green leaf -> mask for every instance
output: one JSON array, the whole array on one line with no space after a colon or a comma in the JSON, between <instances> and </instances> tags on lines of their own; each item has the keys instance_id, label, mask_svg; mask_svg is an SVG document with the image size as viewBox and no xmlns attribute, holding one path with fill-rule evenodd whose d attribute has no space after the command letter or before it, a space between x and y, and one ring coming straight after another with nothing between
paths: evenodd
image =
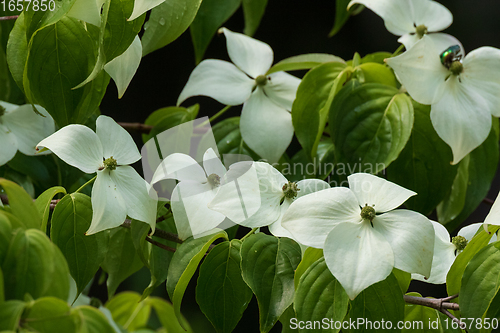
<instances>
[{"instance_id":1,"label":"green leaf","mask_svg":"<svg viewBox=\"0 0 500 333\"><path fill-rule=\"evenodd\" d=\"M145 33L142 37L143 52L143 56L148 54L167 45L177 39L190 25L196 16L202 0L185 0L181 2L174 0L167 0L156 7L152 9L149 19L144 26Z\"/></svg>"},{"instance_id":2,"label":"green leaf","mask_svg":"<svg viewBox=\"0 0 500 333\"><path fill-rule=\"evenodd\" d=\"M26 303L22 301L18 300L8 300L10 301L3 302L0 307L0 331L6 330L10 330L15 331L18 327L21 317L26 305Z\"/></svg>"},{"instance_id":3,"label":"green leaf","mask_svg":"<svg viewBox=\"0 0 500 333\"><path fill-rule=\"evenodd\" d=\"M156 297L152 297L147 299L148 302L156 312L161 323L163 328L165 329L167 333L193 333L192 329L186 319L182 316L181 318L182 326L178 323L172 304L162 299ZM186 329L182 328L185 327Z\"/></svg>"},{"instance_id":4,"label":"green leaf","mask_svg":"<svg viewBox=\"0 0 500 333\"><path fill-rule=\"evenodd\" d=\"M297 268L295 271L294 278L294 284L296 290L298 285L301 277L310 266L319 259L323 257L323 250L310 247L308 247L304 253L302 257L302 259Z\"/></svg>"},{"instance_id":5,"label":"green leaf","mask_svg":"<svg viewBox=\"0 0 500 333\"><path fill-rule=\"evenodd\" d=\"M24 93L23 80L23 75L28 54L28 42L26 38L26 29L24 17L24 13L21 13L16 20L7 43L6 54L8 65L13 78L20 90Z\"/></svg>"},{"instance_id":6,"label":"green leaf","mask_svg":"<svg viewBox=\"0 0 500 333\"><path fill-rule=\"evenodd\" d=\"M289 164L285 166L281 172L291 181L299 181L303 179L312 177L325 180L329 176L333 176L331 174L334 169L335 163L335 155L334 157L335 148L330 139L323 137L323 141L320 141L317 147L316 153L316 157L311 161L304 150L301 150L292 157Z\"/></svg>"},{"instance_id":7,"label":"green leaf","mask_svg":"<svg viewBox=\"0 0 500 333\"><path fill-rule=\"evenodd\" d=\"M153 126L153 128L149 134L143 134L142 137L144 143L145 143L155 136L163 132L164 131L183 123L194 120L198 114L199 109L199 105L196 104L187 108L181 107L167 107L159 109L150 114L146 120L145 125Z\"/></svg>"},{"instance_id":8,"label":"green leaf","mask_svg":"<svg viewBox=\"0 0 500 333\"><path fill-rule=\"evenodd\" d=\"M241 249L241 261L242 275L245 282L252 290L256 296L259 307L260 332L268 332L278 320L286 309L292 304L294 293L294 272L298 265L301 259L301 251L299 245L291 239L285 238L277 238L273 236L269 236L262 233L258 233L250 236L244 240Z\"/></svg>"},{"instance_id":9,"label":"green leaf","mask_svg":"<svg viewBox=\"0 0 500 333\"><path fill-rule=\"evenodd\" d=\"M183 296L188 284L209 247L214 241L220 238L227 240L227 234L223 231L218 232L218 233L198 238L194 238L190 237L179 246L173 256L168 273L167 282L166 284L167 290L174 307L176 317L181 321L181 316L180 309Z\"/></svg>"},{"instance_id":10,"label":"green leaf","mask_svg":"<svg viewBox=\"0 0 500 333\"><path fill-rule=\"evenodd\" d=\"M31 39L33 34L38 30L55 23L59 21L71 8L76 0L68 0L66 1L54 1L54 10L33 10L33 3L30 8L29 1L27 5L25 2L24 13L25 17L26 33L27 40Z\"/></svg>"},{"instance_id":11,"label":"green leaf","mask_svg":"<svg viewBox=\"0 0 500 333\"><path fill-rule=\"evenodd\" d=\"M375 284L369 287L359 294L351 303L351 309L349 313L350 319L355 321L360 319L373 322L390 321L394 328L399 321L403 321L404 317L405 304L402 291L399 287L396 277L391 273L386 279ZM361 325L355 332L384 332L387 330L381 329L375 329L365 325Z\"/></svg>"},{"instance_id":12,"label":"green leaf","mask_svg":"<svg viewBox=\"0 0 500 333\"><path fill-rule=\"evenodd\" d=\"M200 6L197 14L190 27L191 35L195 52L195 60L197 64L201 61L210 42L216 32L236 11L240 7L241 0L204 0Z\"/></svg>"},{"instance_id":13,"label":"green leaf","mask_svg":"<svg viewBox=\"0 0 500 333\"><path fill-rule=\"evenodd\" d=\"M0 178L0 185L5 191L7 195L9 200L9 204L12 214L18 218L22 222L26 229L37 228L35 229L40 229L41 222L39 215L32 198L18 185L6 179Z\"/></svg>"},{"instance_id":14,"label":"green leaf","mask_svg":"<svg viewBox=\"0 0 500 333\"><path fill-rule=\"evenodd\" d=\"M414 106L415 120L412 133L406 146L395 161L387 168L387 179L399 185L414 191L419 195L410 198L404 203L408 208L421 213L427 215L444 199L452 185L456 175L458 167L449 163L452 161L452 152L448 145L443 141L439 137L435 131L430 120L430 107L414 102Z\"/></svg>"},{"instance_id":15,"label":"green leaf","mask_svg":"<svg viewBox=\"0 0 500 333\"><path fill-rule=\"evenodd\" d=\"M292 329L290 324L293 319L297 317L292 304L286 309L282 315L279 320L280 321L282 325L282 329L281 333L294 333L294 330Z\"/></svg>"},{"instance_id":16,"label":"green leaf","mask_svg":"<svg viewBox=\"0 0 500 333\"><path fill-rule=\"evenodd\" d=\"M331 37L338 33L338 32L345 24L351 15L352 15L356 12L357 12L356 6L351 7L348 11L347 8L348 3L349 5L350 0L336 0L336 5L335 18L334 25L328 36Z\"/></svg>"},{"instance_id":17,"label":"green leaf","mask_svg":"<svg viewBox=\"0 0 500 333\"><path fill-rule=\"evenodd\" d=\"M253 36L257 29L265 12L268 0L242 0L242 6L244 15L245 23L244 33L249 36Z\"/></svg>"},{"instance_id":18,"label":"green leaf","mask_svg":"<svg viewBox=\"0 0 500 333\"><path fill-rule=\"evenodd\" d=\"M105 307L110 310L114 321L128 331L132 332L138 329L145 327L148 321L151 311L151 306L147 300L140 301L141 295L135 292L123 292L116 295L105 304Z\"/></svg>"},{"instance_id":19,"label":"green leaf","mask_svg":"<svg viewBox=\"0 0 500 333\"><path fill-rule=\"evenodd\" d=\"M42 221L41 230L42 232L46 232L47 228L47 224L49 216L51 204L52 199L58 194L61 193L66 194L65 188L58 186L48 189L39 196L35 201L35 206L42 217Z\"/></svg>"},{"instance_id":20,"label":"green leaf","mask_svg":"<svg viewBox=\"0 0 500 333\"><path fill-rule=\"evenodd\" d=\"M199 305L201 310L210 321L215 328L217 332L232 332L241 318L253 295L252 291L245 283L241 275L240 263L241 259L240 254L241 240L233 240L221 243L214 247L209 253L201 265L196 290L196 300Z\"/></svg>"},{"instance_id":21,"label":"green leaf","mask_svg":"<svg viewBox=\"0 0 500 333\"><path fill-rule=\"evenodd\" d=\"M33 103L41 104L51 115L60 127L64 126L70 123L82 123L96 110L92 109L82 110L80 106L92 89L92 85L79 89L72 89L86 79L91 72L97 58L97 49L89 31L94 26L86 26L81 22L75 19L64 17L61 20L36 32L33 36L24 74L24 88Z\"/></svg>"},{"instance_id":22,"label":"green leaf","mask_svg":"<svg viewBox=\"0 0 500 333\"><path fill-rule=\"evenodd\" d=\"M330 272L323 257L312 263L300 279L294 301L294 306L297 313L297 321L322 321L323 317L334 322L342 321L347 313L349 302L349 298L341 285ZM305 329L298 332L338 332L341 330L327 329L307 329L307 324Z\"/></svg>"},{"instance_id":23,"label":"green leaf","mask_svg":"<svg viewBox=\"0 0 500 333\"><path fill-rule=\"evenodd\" d=\"M336 162L348 167L350 173L359 172L378 173L387 167L394 161L405 146L411 134L414 119L411 99L405 94L400 93L396 88L376 83L371 83L360 85L355 80L348 84L337 94L331 106L329 119L330 131L335 148Z\"/></svg>"},{"instance_id":24,"label":"green leaf","mask_svg":"<svg viewBox=\"0 0 500 333\"><path fill-rule=\"evenodd\" d=\"M475 235L465 248L456 258L447 275L446 287L449 295L454 295L460 292L462 283L462 277L467 266L477 253L486 246L495 232L500 229L500 226L488 225L489 234L482 229Z\"/></svg>"},{"instance_id":25,"label":"green leaf","mask_svg":"<svg viewBox=\"0 0 500 333\"><path fill-rule=\"evenodd\" d=\"M12 225L9 219L6 215L3 215L4 212L0 209L0 263L2 263L7 252L11 238L12 230ZM3 288L3 279L2 282L2 287L0 288Z\"/></svg>"},{"instance_id":26,"label":"green leaf","mask_svg":"<svg viewBox=\"0 0 500 333\"><path fill-rule=\"evenodd\" d=\"M42 333L65 332L77 332L80 325L81 324L80 319L76 313L71 313L69 305L63 300L52 297L44 297L39 299L38 299L28 306L23 314L22 319L29 330Z\"/></svg>"},{"instance_id":27,"label":"green leaf","mask_svg":"<svg viewBox=\"0 0 500 333\"><path fill-rule=\"evenodd\" d=\"M384 59L389 58L392 56L392 53L386 52L374 52L376 53L369 54L362 58L361 59L361 64L367 63L371 62L381 64L385 64Z\"/></svg>"},{"instance_id":28,"label":"green leaf","mask_svg":"<svg viewBox=\"0 0 500 333\"><path fill-rule=\"evenodd\" d=\"M450 193L437 208L438 218L439 222L445 225L449 231L456 229L478 206L487 194L497 170L499 155L499 145L498 140L499 124L497 118L493 118L493 122L492 129L487 139L477 148L470 153L468 163L466 160L463 167L461 162ZM462 200L464 191L466 194ZM463 188L466 187L466 192Z\"/></svg>"},{"instance_id":29,"label":"green leaf","mask_svg":"<svg viewBox=\"0 0 500 333\"><path fill-rule=\"evenodd\" d=\"M92 220L92 207L91 200L88 196L81 193L73 193L64 197L56 206L54 210L51 222L51 239L60 249L67 261L71 274L77 285L77 297L94 276L106 255L108 248L109 233L106 231L91 235L84 235L89 228Z\"/></svg>"},{"instance_id":30,"label":"green leaf","mask_svg":"<svg viewBox=\"0 0 500 333\"><path fill-rule=\"evenodd\" d=\"M394 74L391 69L384 64L369 62L363 63L361 59L361 64L356 67L356 73L361 83L378 83L398 88L398 84Z\"/></svg>"},{"instance_id":31,"label":"green leaf","mask_svg":"<svg viewBox=\"0 0 500 333\"><path fill-rule=\"evenodd\" d=\"M337 62L330 62L318 66L309 71L302 80L297 90L296 98L293 104L291 112L292 116L292 121L298 140L308 156L315 157L317 146L322 135L326 122L332 101L342 84L335 85L337 77L344 78L341 74L346 68L345 64Z\"/></svg>"},{"instance_id":32,"label":"green leaf","mask_svg":"<svg viewBox=\"0 0 500 333\"><path fill-rule=\"evenodd\" d=\"M17 229L14 233L9 245L7 253L1 266L4 276L5 295L6 299L23 299L26 293L30 294L34 299L44 296L54 296L67 301L69 290L69 270L67 264L58 248L52 243L44 233L36 229L29 229L25 231L21 229Z\"/></svg>"},{"instance_id":33,"label":"green leaf","mask_svg":"<svg viewBox=\"0 0 500 333\"><path fill-rule=\"evenodd\" d=\"M460 290L460 310L462 318L479 318L484 319L486 314L490 310L491 303L498 293L500 289L500 242L495 242L480 250L470 261L466 267L462 279L462 284ZM484 332L474 325L468 326L468 332L472 333L479 332ZM498 311L498 307L493 310Z\"/></svg>"},{"instance_id":34,"label":"green leaf","mask_svg":"<svg viewBox=\"0 0 500 333\"><path fill-rule=\"evenodd\" d=\"M136 251L132 241L130 228L119 227L109 231L109 244L104 261L101 266L109 275L107 280L108 296L110 299L113 294L114 295L120 283L144 266Z\"/></svg>"},{"instance_id":35,"label":"green leaf","mask_svg":"<svg viewBox=\"0 0 500 333\"><path fill-rule=\"evenodd\" d=\"M71 313L79 317L81 321L81 331L89 333L115 333L115 331L104 314L96 308L89 306L78 306L78 307L71 309Z\"/></svg>"},{"instance_id":36,"label":"green leaf","mask_svg":"<svg viewBox=\"0 0 500 333\"><path fill-rule=\"evenodd\" d=\"M301 70L310 69L328 62L335 62L345 64L345 61L339 57L330 54L318 53L312 53L308 54L304 54L290 57L280 61L270 68L267 74L269 74L281 71L286 71Z\"/></svg>"},{"instance_id":37,"label":"green leaf","mask_svg":"<svg viewBox=\"0 0 500 333\"><path fill-rule=\"evenodd\" d=\"M392 272L392 273L396 278L403 294L407 292L408 289L411 282L411 274L401 270L394 268Z\"/></svg>"}]
</instances>

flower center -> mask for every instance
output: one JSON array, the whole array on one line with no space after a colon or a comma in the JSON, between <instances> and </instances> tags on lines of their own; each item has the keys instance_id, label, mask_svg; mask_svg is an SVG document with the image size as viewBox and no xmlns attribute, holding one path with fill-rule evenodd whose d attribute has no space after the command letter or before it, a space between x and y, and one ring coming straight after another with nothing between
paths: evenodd
<instances>
[{"instance_id":1,"label":"flower center","mask_svg":"<svg viewBox=\"0 0 500 333\"><path fill-rule=\"evenodd\" d=\"M219 186L220 184L220 177L216 174L213 173L207 177L207 182L212 186L210 187L215 188Z\"/></svg>"},{"instance_id":2,"label":"flower center","mask_svg":"<svg viewBox=\"0 0 500 333\"><path fill-rule=\"evenodd\" d=\"M117 166L117 161L111 156L103 162L105 168L111 171L111 170L115 170Z\"/></svg>"},{"instance_id":3,"label":"flower center","mask_svg":"<svg viewBox=\"0 0 500 333\"><path fill-rule=\"evenodd\" d=\"M428 30L426 26L424 25L420 25L416 27L416 33L418 37L418 38L422 38L424 35L428 33Z\"/></svg>"},{"instance_id":4,"label":"flower center","mask_svg":"<svg viewBox=\"0 0 500 333\"><path fill-rule=\"evenodd\" d=\"M456 236L452 238L452 244L454 244L458 252L462 252L468 243L467 239L465 237L461 236Z\"/></svg>"},{"instance_id":5,"label":"flower center","mask_svg":"<svg viewBox=\"0 0 500 333\"><path fill-rule=\"evenodd\" d=\"M462 73L463 71L463 64L459 61L453 61L450 66L449 69L452 74L456 76Z\"/></svg>"},{"instance_id":6,"label":"flower center","mask_svg":"<svg viewBox=\"0 0 500 333\"><path fill-rule=\"evenodd\" d=\"M284 184L282 188L284 196L284 197L292 199L294 199L297 195L300 190L295 182L292 182L288 181L288 183Z\"/></svg>"},{"instance_id":7,"label":"flower center","mask_svg":"<svg viewBox=\"0 0 500 333\"><path fill-rule=\"evenodd\" d=\"M366 206L362 208L360 215L361 215L362 219L367 220L368 220L371 222L372 222L376 215L376 213L375 209L367 204L364 205Z\"/></svg>"},{"instance_id":8,"label":"flower center","mask_svg":"<svg viewBox=\"0 0 500 333\"><path fill-rule=\"evenodd\" d=\"M257 85L257 86L261 86L261 87L266 85L268 80L268 78L264 75L260 75L256 77L255 81Z\"/></svg>"}]
</instances>

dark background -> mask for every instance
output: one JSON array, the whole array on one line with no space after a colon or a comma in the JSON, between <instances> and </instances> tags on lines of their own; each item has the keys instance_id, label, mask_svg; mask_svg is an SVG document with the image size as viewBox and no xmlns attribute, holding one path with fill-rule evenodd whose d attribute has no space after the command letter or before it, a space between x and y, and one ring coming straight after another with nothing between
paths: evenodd
<instances>
[{"instance_id":1,"label":"dark background","mask_svg":"<svg viewBox=\"0 0 500 333\"><path fill-rule=\"evenodd\" d=\"M349 61L356 51L362 56L379 51L394 52L399 45L396 37L386 30L382 19L369 10L365 10L360 14L351 18L338 34L331 38L327 36L333 25L335 10L335 0L269 0L265 15L254 37L269 44L274 51L275 63L290 56L308 53L330 53ZM113 83L110 84L101 106L101 112L123 122L142 122L154 111L160 108L174 105L191 72L195 68L194 53L188 30L182 36L169 45L144 57L137 73L122 99L117 99L117 91ZM467 53L481 46L491 46L500 48L500 3L496 1L473 0L448 0L440 2L454 14L454 22L445 32L453 35L461 41ZM194 290L196 279L195 275L185 295L182 310L196 333L201 332L214 332L210 324L197 308ZM258 308L254 297L235 332L258 332ZM200 116L212 116L224 106L207 97L190 98L185 105L200 103ZM207 50L205 58L228 60L224 36L215 36ZM419 291L423 296L446 297L445 287L416 282L411 282L410 291ZM122 289L142 291L149 282L149 274L144 268L123 284ZM244 25L243 15L241 7L224 26L236 32L242 32ZM482 203L465 223L482 222L489 211L490 205ZM499 185L499 180L497 176L488 197L495 200ZM241 108L236 106L227 112L227 116L239 116ZM167 298L163 283L154 293ZM281 332L280 323L271 332ZM139 144L141 139L135 136Z\"/></svg>"}]
</instances>

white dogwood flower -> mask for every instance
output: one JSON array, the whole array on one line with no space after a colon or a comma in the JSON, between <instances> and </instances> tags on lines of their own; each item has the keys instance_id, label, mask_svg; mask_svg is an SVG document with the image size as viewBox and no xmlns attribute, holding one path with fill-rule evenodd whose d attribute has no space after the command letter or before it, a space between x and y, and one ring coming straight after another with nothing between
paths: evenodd
<instances>
[{"instance_id":1,"label":"white dogwood flower","mask_svg":"<svg viewBox=\"0 0 500 333\"><path fill-rule=\"evenodd\" d=\"M296 182L290 182L277 170L266 162L240 162L232 165L229 170L218 193L210 203L209 208L226 216L233 222L251 228L268 226L271 233L278 237L286 237L295 239L288 231L281 226L282 217L294 200L315 192L330 188L329 184L321 180L315 179L306 179Z\"/></svg>"},{"instance_id":2,"label":"white dogwood flower","mask_svg":"<svg viewBox=\"0 0 500 333\"><path fill-rule=\"evenodd\" d=\"M277 162L292 140L294 130L290 112L300 80L293 76L284 72L279 72L266 75L273 62L273 52L269 45L242 34L223 28L222 30L226 38L229 57L234 64L225 61L209 59L201 62L192 72L186 85L182 91L177 102L177 106L191 96L200 95L208 96L226 105L236 105L243 104L240 123L241 135L248 146L258 154L272 163Z\"/></svg>"},{"instance_id":3,"label":"white dogwood flower","mask_svg":"<svg viewBox=\"0 0 500 333\"><path fill-rule=\"evenodd\" d=\"M189 155L178 153L171 154L164 159L155 172L152 179L152 185L164 179L175 179L179 180L172 193L171 204L177 230L179 237L183 240L191 236L196 236L213 229L219 225L225 218L225 216L208 208L208 204L215 196L218 190L222 178L226 173L226 169L217 156L213 149L209 148L204 154L203 159L203 168Z\"/></svg>"},{"instance_id":4,"label":"white dogwood flower","mask_svg":"<svg viewBox=\"0 0 500 333\"><path fill-rule=\"evenodd\" d=\"M68 125L41 141L37 147L46 147L68 164L73 166L88 174L97 173L97 177L93 186L91 198L93 213L91 225L86 234L92 234L107 229L118 227L125 221L127 215L131 218L148 223L154 231L156 220L156 209L157 201L154 197L155 193L149 194L149 184L129 165L141 159L141 156L131 136L111 118L106 116L99 116L96 122L96 133L84 125Z\"/></svg>"},{"instance_id":5,"label":"white dogwood flower","mask_svg":"<svg viewBox=\"0 0 500 333\"><path fill-rule=\"evenodd\" d=\"M457 163L465 156L481 144L489 136L492 121L491 116L500 116L500 65L500 50L492 47L482 47L471 52L462 60L457 47L456 54L451 47L445 54L429 37L425 36L409 50L397 57L386 59L387 64L392 67L403 85L414 100L420 103L431 105L431 121L437 133L451 148L453 152L453 164Z\"/></svg>"},{"instance_id":6,"label":"white dogwood flower","mask_svg":"<svg viewBox=\"0 0 500 333\"><path fill-rule=\"evenodd\" d=\"M35 148L37 143L44 138L55 132L55 125L53 119L43 107L36 105L36 109L41 115L34 112L32 105L28 104L20 106L0 101L0 166L5 164L11 160L16 154L18 150L25 155L33 155L37 152Z\"/></svg>"},{"instance_id":7,"label":"white dogwood flower","mask_svg":"<svg viewBox=\"0 0 500 333\"><path fill-rule=\"evenodd\" d=\"M412 274L412 279L434 284L441 284L446 283L446 278L449 271L454 262L456 257L472 239L483 223L475 223L462 228L452 240L450 240L450 235L443 225L434 221L432 221L435 232L435 239L434 252L431 272L429 277L427 280L423 275L417 274ZM490 241L490 243L497 241L497 236L493 235Z\"/></svg>"},{"instance_id":8,"label":"white dogwood flower","mask_svg":"<svg viewBox=\"0 0 500 333\"><path fill-rule=\"evenodd\" d=\"M397 40L404 45L408 51L417 41L425 35L438 40L444 38L444 34L435 32L443 30L450 26L453 20L451 12L444 6L432 0L354 0L349 3L348 8L355 4L361 4L370 9L382 18L388 31L397 36L402 36Z\"/></svg>"},{"instance_id":9,"label":"white dogwood flower","mask_svg":"<svg viewBox=\"0 0 500 333\"><path fill-rule=\"evenodd\" d=\"M326 263L332 273L342 285L351 299L355 298L359 293L369 286L386 278L395 267L406 272L430 275L434 244L434 230L429 220L421 214L408 210L394 210L416 193L384 179L365 173L357 173L348 177L349 188L336 187L322 191L313 196L305 196L296 200L289 208L283 217L282 224L300 243L313 247L323 249Z\"/></svg>"}]
</instances>

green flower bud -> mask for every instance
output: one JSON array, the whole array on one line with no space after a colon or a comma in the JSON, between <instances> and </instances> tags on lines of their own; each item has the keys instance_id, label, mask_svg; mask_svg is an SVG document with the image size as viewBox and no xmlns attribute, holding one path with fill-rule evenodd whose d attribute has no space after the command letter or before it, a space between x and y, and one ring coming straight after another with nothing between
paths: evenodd
<instances>
[{"instance_id":1,"label":"green flower bud","mask_svg":"<svg viewBox=\"0 0 500 333\"><path fill-rule=\"evenodd\" d=\"M466 246L468 243L467 239L465 237L461 236L456 236L452 238L452 244L454 244L458 252L463 251Z\"/></svg>"},{"instance_id":2,"label":"green flower bud","mask_svg":"<svg viewBox=\"0 0 500 333\"><path fill-rule=\"evenodd\" d=\"M372 222L376 215L376 211L375 210L372 206L368 206L368 204L365 204L365 207L362 208L361 212L360 216L361 214L362 219L367 220L368 220L371 222Z\"/></svg>"},{"instance_id":3,"label":"green flower bud","mask_svg":"<svg viewBox=\"0 0 500 333\"><path fill-rule=\"evenodd\" d=\"M111 156L110 158L106 159L103 163L105 168L111 171L111 170L115 170L117 166L117 161Z\"/></svg>"},{"instance_id":4,"label":"green flower bud","mask_svg":"<svg viewBox=\"0 0 500 333\"><path fill-rule=\"evenodd\" d=\"M289 181L288 183L284 184L282 188L284 196L284 197L292 199L294 199L297 195L300 190L295 182L291 182Z\"/></svg>"},{"instance_id":5,"label":"green flower bud","mask_svg":"<svg viewBox=\"0 0 500 333\"><path fill-rule=\"evenodd\" d=\"M261 87L266 85L268 80L268 78L264 75L260 75L256 77L255 81L257 85L257 86L261 86Z\"/></svg>"},{"instance_id":6,"label":"green flower bud","mask_svg":"<svg viewBox=\"0 0 500 333\"><path fill-rule=\"evenodd\" d=\"M220 184L220 177L216 174L212 174L207 177L207 182L212 186L210 187L215 188L219 186Z\"/></svg>"},{"instance_id":7,"label":"green flower bud","mask_svg":"<svg viewBox=\"0 0 500 333\"><path fill-rule=\"evenodd\" d=\"M419 38L421 38L426 34L428 33L428 30L426 26L424 25L420 25L416 27L416 33Z\"/></svg>"}]
</instances>

